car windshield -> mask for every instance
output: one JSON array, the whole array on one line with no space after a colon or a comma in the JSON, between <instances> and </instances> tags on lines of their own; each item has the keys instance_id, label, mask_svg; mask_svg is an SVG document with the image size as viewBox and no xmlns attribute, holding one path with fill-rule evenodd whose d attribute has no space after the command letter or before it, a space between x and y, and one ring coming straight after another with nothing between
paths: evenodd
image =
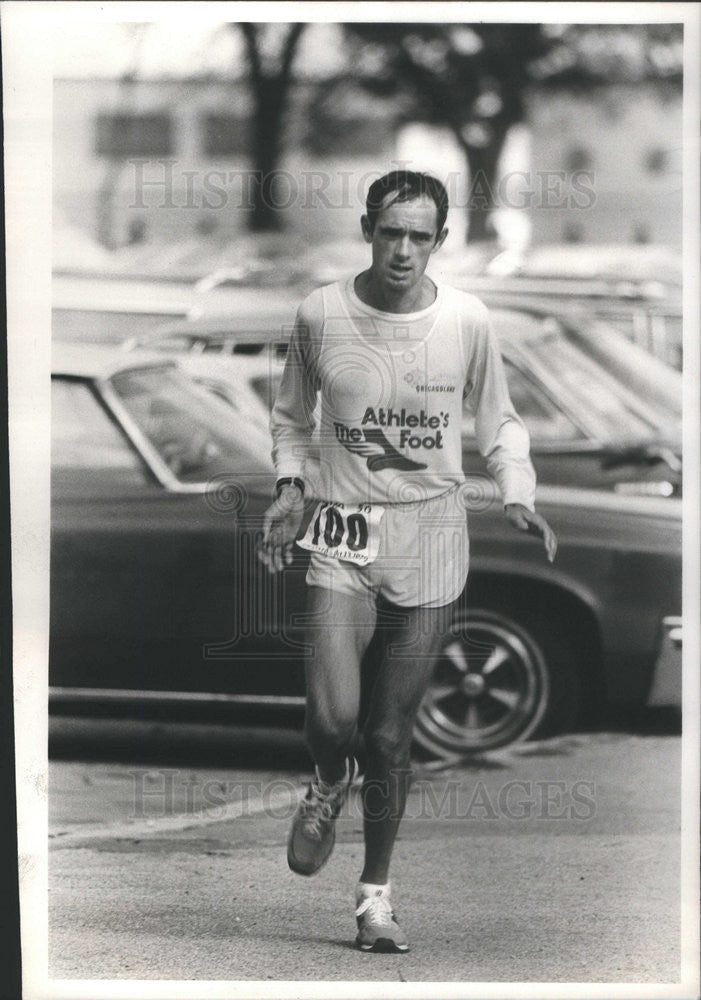
<instances>
[{"instance_id":1,"label":"car windshield","mask_svg":"<svg viewBox=\"0 0 701 1000\"><path fill-rule=\"evenodd\" d=\"M565 398L570 397L587 409L592 423L606 436L625 439L649 436L656 428L654 421L645 419L625 387L621 386L602 369L596 362L579 351L575 346L554 333L529 344L534 356L554 374L563 391Z\"/></svg>"},{"instance_id":2,"label":"car windshield","mask_svg":"<svg viewBox=\"0 0 701 1000\"><path fill-rule=\"evenodd\" d=\"M215 475L234 472L239 475L269 473L272 469L270 457L271 443L267 429L248 418L245 423L236 412L205 389L195 384L176 368L169 366L127 370L112 376L110 383L127 414L177 479L185 483L205 482Z\"/></svg>"},{"instance_id":3,"label":"car windshield","mask_svg":"<svg viewBox=\"0 0 701 1000\"><path fill-rule=\"evenodd\" d=\"M68 469L99 473L103 477L110 472L118 472L123 481L128 480L141 484L145 478L144 468L133 446L120 430L117 423L108 415L87 383L81 380L55 377L52 381L51 442L52 471L58 471Z\"/></svg>"},{"instance_id":4,"label":"car windshield","mask_svg":"<svg viewBox=\"0 0 701 1000\"><path fill-rule=\"evenodd\" d=\"M523 313L494 311L494 322L508 356L529 368L531 376L537 378L543 388L579 426L586 428L590 434L604 441L625 441L647 439L659 432L660 421L655 411L649 410L644 400L640 400L621 382L567 339L559 323L552 316L543 321Z\"/></svg>"}]
</instances>

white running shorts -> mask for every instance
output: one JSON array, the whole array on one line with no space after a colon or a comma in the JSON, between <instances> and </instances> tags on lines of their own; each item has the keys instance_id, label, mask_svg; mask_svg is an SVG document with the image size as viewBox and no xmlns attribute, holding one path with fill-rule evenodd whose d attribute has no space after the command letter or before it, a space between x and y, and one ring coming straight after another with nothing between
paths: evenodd
<instances>
[{"instance_id":1,"label":"white running shorts","mask_svg":"<svg viewBox=\"0 0 701 1000\"><path fill-rule=\"evenodd\" d=\"M462 592L466 583L469 564L469 548L466 507L463 490L457 486L447 492L428 500L383 505L384 513L378 526L379 544L375 558L365 565L313 551L306 578L306 584L357 596L375 598L379 596L399 606L439 607L453 602Z\"/></svg>"}]
</instances>

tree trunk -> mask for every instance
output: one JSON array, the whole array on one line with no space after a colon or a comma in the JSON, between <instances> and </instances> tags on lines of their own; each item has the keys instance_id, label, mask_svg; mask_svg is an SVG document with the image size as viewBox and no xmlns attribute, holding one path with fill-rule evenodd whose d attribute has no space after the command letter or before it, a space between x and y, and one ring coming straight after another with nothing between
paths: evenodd
<instances>
[{"instance_id":1,"label":"tree trunk","mask_svg":"<svg viewBox=\"0 0 701 1000\"><path fill-rule=\"evenodd\" d=\"M488 146L482 147L471 146L460 140L466 156L470 181L468 195L467 212L468 220L466 242L471 243L495 239L495 233L491 225L491 216L496 204L497 168L509 125L505 123L492 126L494 131L493 140Z\"/></svg>"},{"instance_id":2,"label":"tree trunk","mask_svg":"<svg viewBox=\"0 0 701 1000\"><path fill-rule=\"evenodd\" d=\"M253 122L254 131L253 142L254 181L253 186L253 208L249 218L249 228L253 231L275 231L283 228L279 209L276 204L275 177L278 166L282 144L280 133L284 108L282 96L279 92L279 83L276 79L264 78L258 83L256 110Z\"/></svg>"},{"instance_id":3,"label":"tree trunk","mask_svg":"<svg viewBox=\"0 0 701 1000\"><path fill-rule=\"evenodd\" d=\"M238 26L243 33L248 57L255 109L253 120L252 154L254 171L254 179L252 187L253 206L247 220L250 230L259 232L280 230L283 224L280 205L276 198L276 176L283 144L282 131L291 80L292 63L299 39L305 25L301 23L292 23L283 44L279 69L275 72L266 71L261 59L259 44L258 25L242 21Z\"/></svg>"}]
</instances>

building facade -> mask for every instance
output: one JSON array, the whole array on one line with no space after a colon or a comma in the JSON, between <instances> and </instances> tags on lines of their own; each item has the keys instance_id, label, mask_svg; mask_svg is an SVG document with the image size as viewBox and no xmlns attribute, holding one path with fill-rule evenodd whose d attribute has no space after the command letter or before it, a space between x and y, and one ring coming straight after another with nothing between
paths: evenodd
<instances>
[{"instance_id":1,"label":"building facade","mask_svg":"<svg viewBox=\"0 0 701 1000\"><path fill-rule=\"evenodd\" d=\"M204 238L224 243L245 232L252 199L251 96L244 80L160 79L140 80L55 79L53 158L55 226L68 226L109 249L136 243L162 244ZM527 123L518 129L521 140L505 147L495 193L504 213L535 243L578 242L610 243L651 242L681 247L682 133L681 94L648 84L637 87L611 86L577 96L567 92L532 92L527 98ZM369 182L393 164L432 170L447 180L455 203L450 219L453 248L465 240L465 200L481 194L449 132L399 124L390 103L368 99L361 109L351 109L325 145L310 133L309 112L318 83L308 82L294 87L286 120L283 153L273 199L287 230L313 242L359 237L358 214Z\"/></svg>"}]
</instances>

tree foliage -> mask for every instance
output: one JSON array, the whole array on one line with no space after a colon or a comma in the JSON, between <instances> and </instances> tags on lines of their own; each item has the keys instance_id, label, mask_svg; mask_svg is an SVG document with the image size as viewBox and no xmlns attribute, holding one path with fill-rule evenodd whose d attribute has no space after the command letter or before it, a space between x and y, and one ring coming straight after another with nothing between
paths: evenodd
<instances>
[{"instance_id":1,"label":"tree foliage","mask_svg":"<svg viewBox=\"0 0 701 1000\"><path fill-rule=\"evenodd\" d=\"M465 156L470 176L483 178L480 201L469 209L469 239L488 236L488 220L497 165L509 128L525 119L528 90L552 88L586 89L593 85L654 80L680 86L682 73L682 25L675 24L602 25L391 23L353 23L343 25L348 45L345 62L335 79L323 83L309 109L309 147L317 153L333 153L335 142L343 139L349 116L343 114L344 102L364 111L363 98L383 103L396 124L417 120L448 127ZM294 80L292 68L305 24L259 24L244 22L229 25L243 37L253 106L251 150L256 179L250 225L253 230L279 229L281 220L274 206L275 175L283 150L284 126Z\"/></svg>"},{"instance_id":2,"label":"tree foliage","mask_svg":"<svg viewBox=\"0 0 701 1000\"><path fill-rule=\"evenodd\" d=\"M490 196L503 143L511 126L524 120L526 113L525 97L529 89L550 87L585 88L597 84L667 80L676 85L682 80L681 25L605 25L351 23L344 26L353 51L350 59L351 73L344 78L371 94L397 100L397 121L422 121L449 127L466 159L471 177L482 176L484 197L469 209L468 233L471 240L485 238L491 208Z\"/></svg>"},{"instance_id":3,"label":"tree foliage","mask_svg":"<svg viewBox=\"0 0 701 1000\"><path fill-rule=\"evenodd\" d=\"M587 90L593 85L618 84L637 84L649 81L665 82L677 88L681 87L683 70L683 28L682 24L584 25L543 25L543 30L551 42L548 53L528 67L533 86Z\"/></svg>"},{"instance_id":4,"label":"tree foliage","mask_svg":"<svg viewBox=\"0 0 701 1000\"><path fill-rule=\"evenodd\" d=\"M524 93L530 78L528 68L532 62L549 54L550 43L538 24L398 24L350 24L345 27L357 50L355 78L368 92L407 97L399 120L416 120L449 127L466 158L471 177L484 176L487 202L470 207L468 229L471 240L487 236L487 219L492 206L489 196L499 157L509 128L524 118Z\"/></svg>"}]
</instances>

